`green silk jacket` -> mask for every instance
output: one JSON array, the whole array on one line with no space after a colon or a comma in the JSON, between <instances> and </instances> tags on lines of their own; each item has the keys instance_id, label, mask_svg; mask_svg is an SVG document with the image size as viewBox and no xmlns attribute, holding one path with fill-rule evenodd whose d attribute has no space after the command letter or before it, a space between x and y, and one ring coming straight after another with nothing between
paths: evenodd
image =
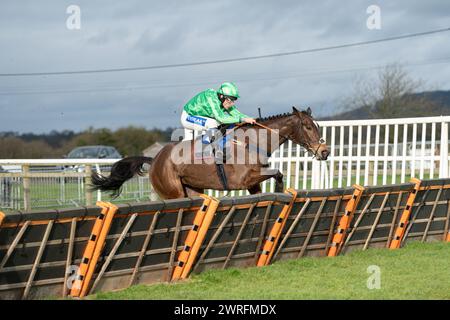
<instances>
[{"instance_id":1,"label":"green silk jacket","mask_svg":"<svg viewBox=\"0 0 450 320\"><path fill-rule=\"evenodd\" d=\"M195 116L202 116L214 119L222 124L228 124L242 122L242 118L251 118L237 110L235 106L233 106L227 110L221 106L221 102L218 97L217 91L213 89L209 89L200 93L195 96L185 105L183 109L189 114Z\"/></svg>"}]
</instances>

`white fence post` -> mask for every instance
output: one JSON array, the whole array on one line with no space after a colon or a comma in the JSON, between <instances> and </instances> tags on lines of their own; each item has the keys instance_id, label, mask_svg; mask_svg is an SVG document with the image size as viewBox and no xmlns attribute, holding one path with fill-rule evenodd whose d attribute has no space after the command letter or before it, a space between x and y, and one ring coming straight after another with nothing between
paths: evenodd
<instances>
[{"instance_id":1,"label":"white fence post","mask_svg":"<svg viewBox=\"0 0 450 320\"><path fill-rule=\"evenodd\" d=\"M102 192L99 190L97 190L97 201L102 201ZM95 164L95 168L98 174L101 174L101 170L99 164Z\"/></svg>"},{"instance_id":2,"label":"white fence post","mask_svg":"<svg viewBox=\"0 0 450 320\"><path fill-rule=\"evenodd\" d=\"M92 166L90 165L86 165L85 168L85 182L84 180L85 188L85 193L86 205L92 205L93 199L93 194L89 187L92 182L91 176L92 172Z\"/></svg>"},{"instance_id":3,"label":"white fence post","mask_svg":"<svg viewBox=\"0 0 450 320\"><path fill-rule=\"evenodd\" d=\"M321 171L320 162L318 161L313 160L312 162L311 181L311 189L318 189L320 185L321 178L320 175Z\"/></svg>"},{"instance_id":4,"label":"white fence post","mask_svg":"<svg viewBox=\"0 0 450 320\"><path fill-rule=\"evenodd\" d=\"M443 121L441 124L441 131L440 152L440 173L439 177L442 178L447 178L448 176L448 123Z\"/></svg>"},{"instance_id":5,"label":"white fence post","mask_svg":"<svg viewBox=\"0 0 450 320\"><path fill-rule=\"evenodd\" d=\"M29 165L24 165L22 166L23 180L23 184L24 204L24 210L26 211L31 210L31 179L29 176Z\"/></svg>"}]
</instances>

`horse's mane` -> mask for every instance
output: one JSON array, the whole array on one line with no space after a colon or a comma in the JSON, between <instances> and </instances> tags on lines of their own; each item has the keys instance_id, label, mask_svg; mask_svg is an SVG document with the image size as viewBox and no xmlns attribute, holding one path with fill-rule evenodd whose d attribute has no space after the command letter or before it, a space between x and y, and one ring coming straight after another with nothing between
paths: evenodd
<instances>
[{"instance_id":1,"label":"horse's mane","mask_svg":"<svg viewBox=\"0 0 450 320\"><path fill-rule=\"evenodd\" d=\"M255 118L255 120L259 123L267 121L279 119L294 115L294 112L286 113L285 113L267 116L268 117ZM245 124L240 127L242 128L249 128L250 126L250 124ZM301 113L306 113L306 111L302 110ZM225 125L226 128L229 125Z\"/></svg>"},{"instance_id":2,"label":"horse's mane","mask_svg":"<svg viewBox=\"0 0 450 320\"><path fill-rule=\"evenodd\" d=\"M258 122L263 122L265 121L277 119L287 117L293 115L292 111L291 113L285 113L281 114L273 115L266 117L256 118L255 120Z\"/></svg>"},{"instance_id":3,"label":"horse's mane","mask_svg":"<svg viewBox=\"0 0 450 320\"><path fill-rule=\"evenodd\" d=\"M290 113L284 113L275 115L271 115L266 117L256 118L254 119L259 123L265 122L267 121L279 119L294 115L294 113L292 112ZM249 124L244 124L239 128L252 128L253 126Z\"/></svg>"}]
</instances>

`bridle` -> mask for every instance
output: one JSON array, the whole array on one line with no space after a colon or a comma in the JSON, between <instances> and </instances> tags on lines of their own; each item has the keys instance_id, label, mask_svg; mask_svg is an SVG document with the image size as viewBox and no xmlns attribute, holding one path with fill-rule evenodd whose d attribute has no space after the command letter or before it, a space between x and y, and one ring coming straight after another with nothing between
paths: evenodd
<instances>
[{"instance_id":1,"label":"bridle","mask_svg":"<svg viewBox=\"0 0 450 320\"><path fill-rule=\"evenodd\" d=\"M325 145L325 139L321 138L319 139L319 143L317 147L312 156L312 158L317 157L318 152L320 148L324 143ZM304 145L303 147L308 150L312 152L312 147L308 144L310 143L306 143L306 148ZM319 132L320 134L320 127L317 121L313 120Z\"/></svg>"},{"instance_id":2,"label":"bridle","mask_svg":"<svg viewBox=\"0 0 450 320\"><path fill-rule=\"evenodd\" d=\"M320 138L318 146L314 153L312 157L313 158L317 156L318 151L320 148L325 142L326 141L322 138Z\"/></svg>"},{"instance_id":3,"label":"bridle","mask_svg":"<svg viewBox=\"0 0 450 320\"><path fill-rule=\"evenodd\" d=\"M313 158L317 157L318 153L319 150L322 145L325 144L325 140L323 138L319 138L319 143L315 151L313 152L312 146L307 142L303 143L299 143L301 146L312 153L313 153L312 157ZM294 139L292 137L279 134L281 136L288 140L294 141ZM313 121L317 128L320 133L320 128L319 124L315 121L313 119ZM273 131L272 129L257 123L259 125Z\"/></svg>"}]
</instances>

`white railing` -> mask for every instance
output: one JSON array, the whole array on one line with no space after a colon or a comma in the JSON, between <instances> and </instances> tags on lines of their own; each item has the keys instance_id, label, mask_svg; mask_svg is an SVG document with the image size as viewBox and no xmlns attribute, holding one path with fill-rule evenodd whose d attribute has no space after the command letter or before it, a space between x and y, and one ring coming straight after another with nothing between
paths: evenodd
<instances>
[{"instance_id":1,"label":"white railing","mask_svg":"<svg viewBox=\"0 0 450 320\"><path fill-rule=\"evenodd\" d=\"M403 183L416 176L421 179L444 178L449 177L449 135L448 128L450 120L450 116L390 119L319 121L320 130L330 149L330 155L327 161L320 161L314 160L299 145L293 145L291 140L284 144L274 153L269 161L272 168L277 168L284 174L285 186L300 189L320 189L350 186L355 183L365 185L381 185ZM274 192L274 179L262 183L263 192ZM219 196L223 194L216 191L209 191L210 195ZM231 192L231 195L243 195L243 191ZM186 134L192 136L192 132Z\"/></svg>"},{"instance_id":2,"label":"white railing","mask_svg":"<svg viewBox=\"0 0 450 320\"><path fill-rule=\"evenodd\" d=\"M103 199L101 192L93 192L89 189L90 175L94 171L108 175L112 164L118 161L117 159L14 159L10 160L0 160L0 210L26 210L42 208L55 208L91 205ZM113 201L119 202L149 200L156 198L150 187L148 176L137 176L124 185L121 195ZM104 197L108 201L112 200L108 197Z\"/></svg>"},{"instance_id":3,"label":"white railing","mask_svg":"<svg viewBox=\"0 0 450 320\"><path fill-rule=\"evenodd\" d=\"M298 189L318 189L350 186L355 183L365 185L381 185L407 182L413 176L421 179L449 177L449 127L450 116L443 117L338 121L319 121L320 129L330 149L330 155L327 161L315 161L299 145L293 145L291 141L281 145L269 160L270 167L279 169L284 175L285 186ZM101 193L91 193L85 186L89 181L90 172L94 170L107 174L115 159L48 159L46 160L0 160L0 166L9 172L0 172L0 211L4 209L24 209L46 207L85 205L101 199ZM125 184L122 194L116 201L134 201L155 199L147 176L136 177ZM275 185L273 179L262 183L263 192L273 192ZM208 194L220 197L224 193L210 190ZM246 191L232 191L230 195L242 195Z\"/></svg>"},{"instance_id":4,"label":"white railing","mask_svg":"<svg viewBox=\"0 0 450 320\"><path fill-rule=\"evenodd\" d=\"M316 168L311 169L311 177L320 177L320 179L312 179L311 188L325 188L350 186L354 183L365 185L371 185L403 183L413 177L424 178L448 178L449 159L448 148L449 139L448 125L450 121L450 117L423 117L418 118L364 120L348 121L327 121L319 122L324 137L330 147L330 156L327 162L316 162Z\"/></svg>"}]
</instances>

